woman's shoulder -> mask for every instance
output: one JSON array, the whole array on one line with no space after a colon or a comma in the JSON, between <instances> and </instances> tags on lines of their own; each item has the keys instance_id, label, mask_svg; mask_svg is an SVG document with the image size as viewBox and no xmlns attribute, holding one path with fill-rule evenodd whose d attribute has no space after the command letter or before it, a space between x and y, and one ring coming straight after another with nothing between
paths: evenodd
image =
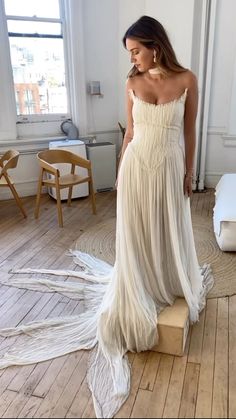
<instances>
[{"instance_id":1,"label":"woman's shoulder","mask_svg":"<svg viewBox=\"0 0 236 419\"><path fill-rule=\"evenodd\" d=\"M129 91L131 90L134 91L139 87L140 83L142 84L142 75L134 75L136 76L129 77L127 78L126 85L126 90Z\"/></svg>"},{"instance_id":2,"label":"woman's shoulder","mask_svg":"<svg viewBox=\"0 0 236 419\"><path fill-rule=\"evenodd\" d=\"M137 76L128 77L126 81L126 86L128 86L130 88L134 87L136 85L140 78L140 76L135 75Z\"/></svg>"},{"instance_id":3,"label":"woman's shoulder","mask_svg":"<svg viewBox=\"0 0 236 419\"><path fill-rule=\"evenodd\" d=\"M181 73L182 79L185 86L185 87L190 88L192 88L197 85L198 81L197 80L197 76L189 69L187 69L187 70Z\"/></svg>"}]
</instances>

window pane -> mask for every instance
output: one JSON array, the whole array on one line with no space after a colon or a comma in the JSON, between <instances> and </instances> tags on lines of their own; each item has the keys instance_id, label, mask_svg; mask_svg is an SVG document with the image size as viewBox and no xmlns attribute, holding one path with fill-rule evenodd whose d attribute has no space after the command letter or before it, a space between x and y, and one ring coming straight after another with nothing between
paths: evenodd
<instances>
[{"instance_id":1,"label":"window pane","mask_svg":"<svg viewBox=\"0 0 236 419\"><path fill-rule=\"evenodd\" d=\"M61 35L61 25L60 23L34 22L22 21L8 20L7 25L8 23L8 32L12 33L35 34L35 33L40 34Z\"/></svg>"},{"instance_id":2,"label":"window pane","mask_svg":"<svg viewBox=\"0 0 236 419\"><path fill-rule=\"evenodd\" d=\"M59 1L57 0L5 0L5 11L7 15L23 16L34 17L32 16L41 17L56 18L60 18L59 5Z\"/></svg>"},{"instance_id":3,"label":"window pane","mask_svg":"<svg viewBox=\"0 0 236 419\"><path fill-rule=\"evenodd\" d=\"M12 64L14 81L18 115L42 114L55 113L67 113L67 99L65 83L65 72L63 48L63 39L26 38L10 37L11 60Z\"/></svg>"}]
</instances>

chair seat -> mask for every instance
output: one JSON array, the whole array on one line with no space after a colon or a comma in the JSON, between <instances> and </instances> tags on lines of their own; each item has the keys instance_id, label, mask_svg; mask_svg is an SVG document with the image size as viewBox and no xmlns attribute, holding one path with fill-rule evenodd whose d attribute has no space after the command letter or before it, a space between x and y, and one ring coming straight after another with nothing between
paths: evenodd
<instances>
[{"instance_id":1,"label":"chair seat","mask_svg":"<svg viewBox=\"0 0 236 419\"><path fill-rule=\"evenodd\" d=\"M68 174L60 176L59 180L59 184L61 188L66 188L72 185L74 185L86 182L87 181L89 181L89 177L83 177L79 175L75 174ZM45 185L50 186L55 185L55 181L54 176L53 178L45 179L44 182Z\"/></svg>"}]
</instances>

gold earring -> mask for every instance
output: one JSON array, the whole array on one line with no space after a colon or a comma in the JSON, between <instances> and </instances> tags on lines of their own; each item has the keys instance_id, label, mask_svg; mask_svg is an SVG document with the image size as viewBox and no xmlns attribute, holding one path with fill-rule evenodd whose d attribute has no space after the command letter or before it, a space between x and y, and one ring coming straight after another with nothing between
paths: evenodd
<instances>
[{"instance_id":1,"label":"gold earring","mask_svg":"<svg viewBox=\"0 0 236 419\"><path fill-rule=\"evenodd\" d=\"M156 50L154 50L154 54L153 59L154 63L157 63L157 54Z\"/></svg>"}]
</instances>

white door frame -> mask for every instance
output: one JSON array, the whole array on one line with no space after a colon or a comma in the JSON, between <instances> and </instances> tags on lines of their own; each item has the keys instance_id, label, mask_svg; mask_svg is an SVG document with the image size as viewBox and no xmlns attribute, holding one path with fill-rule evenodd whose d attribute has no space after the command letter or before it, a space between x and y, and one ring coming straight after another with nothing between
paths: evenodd
<instances>
[{"instance_id":1,"label":"white door frame","mask_svg":"<svg viewBox=\"0 0 236 419\"><path fill-rule=\"evenodd\" d=\"M195 190L204 190L205 182L205 171L207 146L208 126L209 115L210 97L211 85L212 67L214 47L216 10L217 4L217 0L202 0L201 9L201 23L199 49L198 69L197 69L199 92L199 110L196 123L196 155L194 171L193 188ZM195 1L199 2L199 0L195 0Z\"/></svg>"}]
</instances>

